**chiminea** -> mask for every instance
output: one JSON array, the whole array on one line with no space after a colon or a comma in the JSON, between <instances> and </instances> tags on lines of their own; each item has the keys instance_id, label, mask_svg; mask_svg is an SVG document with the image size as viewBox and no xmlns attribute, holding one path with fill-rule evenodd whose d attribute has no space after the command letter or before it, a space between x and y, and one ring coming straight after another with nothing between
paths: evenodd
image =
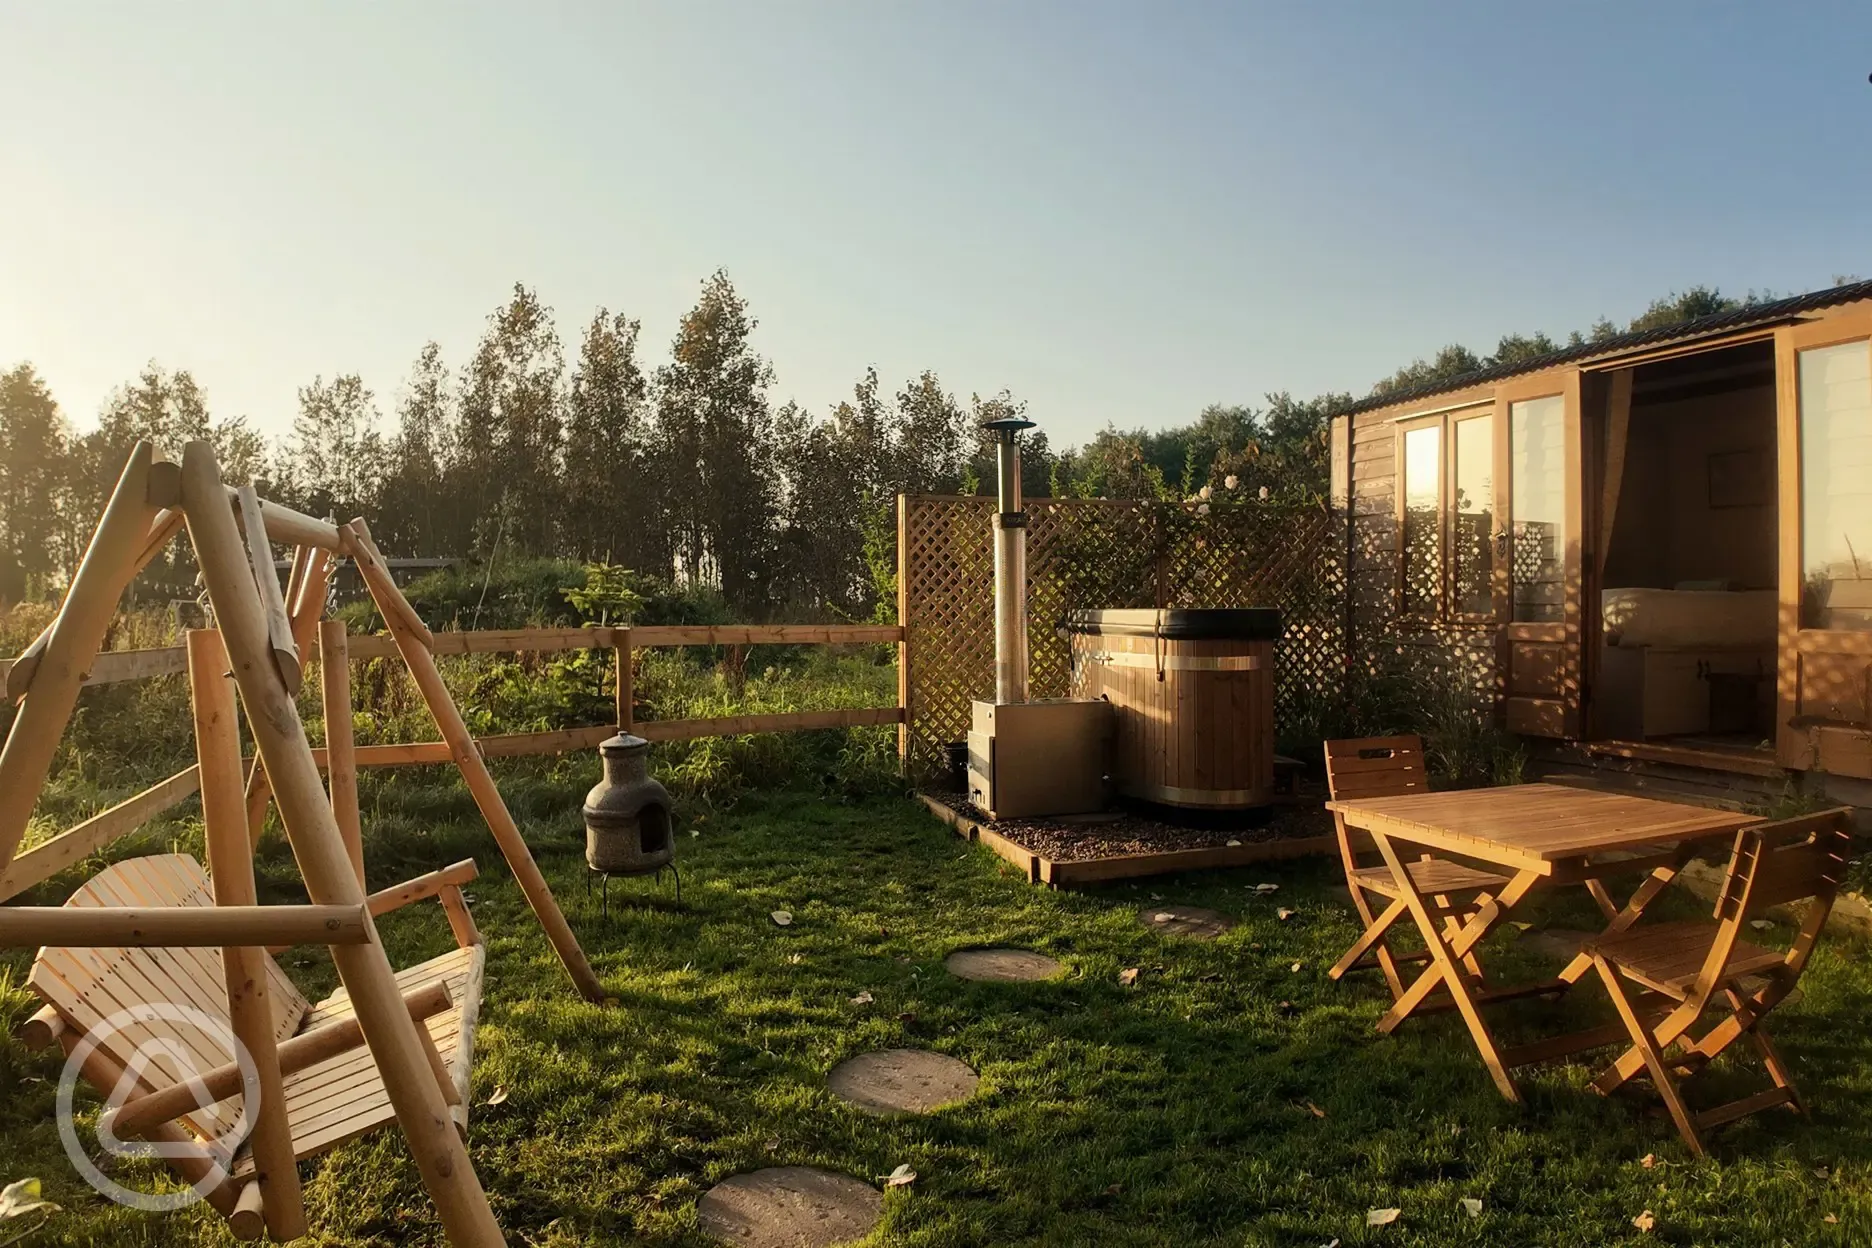
<instances>
[{"instance_id":1,"label":"chiminea","mask_svg":"<svg viewBox=\"0 0 1872 1248\"><path fill-rule=\"evenodd\" d=\"M587 862L591 870L606 875L635 875L658 871L673 863L673 843L669 796L664 786L647 775L649 741L622 732L599 745L604 767L604 779L588 792L583 809L587 833Z\"/></svg>"}]
</instances>

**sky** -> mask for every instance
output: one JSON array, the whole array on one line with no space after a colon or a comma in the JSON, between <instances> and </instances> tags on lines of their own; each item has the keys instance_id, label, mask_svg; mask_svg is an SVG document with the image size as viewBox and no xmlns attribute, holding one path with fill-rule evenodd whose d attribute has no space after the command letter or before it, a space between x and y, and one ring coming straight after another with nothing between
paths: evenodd
<instances>
[{"instance_id":1,"label":"sky","mask_svg":"<svg viewBox=\"0 0 1872 1248\"><path fill-rule=\"evenodd\" d=\"M1581 329L1693 284L1799 292L1872 269L1872 4L1691 2L1116 4L1085 0L546 4L0 3L0 367L32 361L78 428L149 361L192 371L217 416L244 415L270 437L289 429L299 387L315 377L359 372L390 414L425 341L458 366L517 281L555 309L568 354L599 306L642 319L645 357L657 363L708 273L724 267L760 321L754 345L778 370L774 396L825 411L872 365L890 388L928 368L960 395L1011 389L1059 446L1106 426L1158 428L1191 420L1206 404L1365 389L1400 365L1457 340L1487 351L1503 333Z\"/></svg>"}]
</instances>

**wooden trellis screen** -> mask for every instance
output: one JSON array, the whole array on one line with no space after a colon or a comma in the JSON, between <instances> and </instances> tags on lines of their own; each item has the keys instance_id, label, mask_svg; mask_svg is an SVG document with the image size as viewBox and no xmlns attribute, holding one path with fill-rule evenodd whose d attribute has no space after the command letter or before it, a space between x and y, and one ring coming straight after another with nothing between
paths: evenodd
<instances>
[{"instance_id":1,"label":"wooden trellis screen","mask_svg":"<svg viewBox=\"0 0 1872 1248\"><path fill-rule=\"evenodd\" d=\"M1029 500L1030 688L1034 697L1064 696L1069 690L1069 647L1057 630L1064 612L1079 608L1274 607L1283 612L1284 634L1277 648L1277 717L1317 691L1338 688L1346 665L1344 521L1320 506L1228 501L1210 505L1042 498ZM944 743L962 739L968 728L971 699L993 696L992 497L899 496L899 620L905 630L900 653L900 692L905 715L899 744L914 769L926 769L940 759Z\"/></svg>"}]
</instances>

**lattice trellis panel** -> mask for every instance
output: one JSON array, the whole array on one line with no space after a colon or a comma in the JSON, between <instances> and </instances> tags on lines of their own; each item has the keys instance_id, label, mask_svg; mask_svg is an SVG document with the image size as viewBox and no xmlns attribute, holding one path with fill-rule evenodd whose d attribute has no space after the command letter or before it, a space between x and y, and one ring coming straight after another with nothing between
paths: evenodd
<instances>
[{"instance_id":1,"label":"lattice trellis panel","mask_svg":"<svg viewBox=\"0 0 1872 1248\"><path fill-rule=\"evenodd\" d=\"M1215 504L1204 514L1197 505L1103 500L1030 499L1028 553L1030 686L1033 697L1065 696L1069 688L1069 647L1058 630L1063 614L1072 609L1143 607L1276 607L1283 612L1284 636L1277 648L1277 713L1340 686L1345 664L1345 533L1342 520L1320 507L1248 502ZM971 700L993 692L993 588L992 519L997 502L991 497L912 496L902 500L899 572L906 639L906 745L913 766L928 767L941 757L942 746L967 734Z\"/></svg>"}]
</instances>

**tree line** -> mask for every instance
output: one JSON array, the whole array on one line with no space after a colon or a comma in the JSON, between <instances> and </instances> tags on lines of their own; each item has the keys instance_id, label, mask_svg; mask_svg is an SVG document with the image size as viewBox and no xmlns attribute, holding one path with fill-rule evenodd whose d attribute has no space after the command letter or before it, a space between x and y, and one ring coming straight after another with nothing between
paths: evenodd
<instances>
[{"instance_id":1,"label":"tree line","mask_svg":"<svg viewBox=\"0 0 1872 1248\"><path fill-rule=\"evenodd\" d=\"M496 310L466 363L451 368L434 341L423 347L390 411L355 373L315 378L301 388L290 432L271 446L243 417L214 417L195 378L153 363L107 398L96 429L77 434L29 362L0 374L0 604L55 596L75 565L130 446L144 437L175 453L189 439L210 440L230 481L254 481L264 495L321 517L367 516L385 553L480 560L544 555L623 567L676 585L715 587L741 619L859 617L875 604L894 558L894 498L899 492L970 493L993 488L993 448L978 431L983 421L1025 410L1008 391L960 399L930 370L890 388L869 368L846 399L822 414L773 398L774 367L751 346L757 320L723 271L706 279L661 362L644 359L640 321L601 307L580 329L570 358L551 309L523 284ZM1029 495L1178 499L1207 487L1289 502L1324 496L1328 474L1327 419L1351 394L1303 399L1275 392L1260 406L1212 404L1188 424L1160 430L1105 428L1083 447L1054 449L1041 429L1024 446L1024 485ZM1378 394L1538 355L1563 345L1541 334L1508 336L1487 356L1457 345L1405 367L1372 388ZM1624 329L1653 327L1745 305L1706 287L1658 300ZM1599 339L1623 330L1604 319L1589 332Z\"/></svg>"}]
</instances>

